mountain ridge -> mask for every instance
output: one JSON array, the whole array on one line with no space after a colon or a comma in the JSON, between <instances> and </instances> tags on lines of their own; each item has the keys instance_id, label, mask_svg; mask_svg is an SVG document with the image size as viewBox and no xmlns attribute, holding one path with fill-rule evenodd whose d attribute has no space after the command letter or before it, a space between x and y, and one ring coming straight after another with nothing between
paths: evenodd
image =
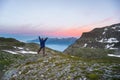
<instances>
[{"instance_id":1,"label":"mountain ridge","mask_svg":"<svg viewBox=\"0 0 120 80\"><path fill-rule=\"evenodd\" d=\"M105 49L109 49L117 51L118 50L119 52L120 46L120 23L116 24L115 24L108 26L107 26L100 28L96 28L90 31L91 32L86 32L82 34L82 36L78 39L77 39L75 43L69 46L64 52L67 53L72 53L70 52L74 53L74 47L76 50L76 48L80 49L78 48L96 48Z\"/></svg>"}]
</instances>

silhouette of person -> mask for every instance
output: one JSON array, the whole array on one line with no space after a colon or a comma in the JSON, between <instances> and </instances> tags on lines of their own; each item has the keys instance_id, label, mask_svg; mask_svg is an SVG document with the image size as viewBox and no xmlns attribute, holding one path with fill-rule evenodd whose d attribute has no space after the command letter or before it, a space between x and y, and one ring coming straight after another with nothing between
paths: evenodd
<instances>
[{"instance_id":1,"label":"silhouette of person","mask_svg":"<svg viewBox=\"0 0 120 80\"><path fill-rule=\"evenodd\" d=\"M39 37L40 47L38 51L38 55L43 48L43 57L45 54L45 43L48 38L40 38L40 35Z\"/></svg>"}]
</instances>

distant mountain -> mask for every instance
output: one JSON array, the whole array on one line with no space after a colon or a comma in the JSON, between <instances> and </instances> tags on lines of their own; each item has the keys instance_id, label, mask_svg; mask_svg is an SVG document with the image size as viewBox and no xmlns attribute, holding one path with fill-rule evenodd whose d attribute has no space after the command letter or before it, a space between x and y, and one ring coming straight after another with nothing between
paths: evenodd
<instances>
[{"instance_id":1,"label":"distant mountain","mask_svg":"<svg viewBox=\"0 0 120 80\"><path fill-rule=\"evenodd\" d=\"M86 32L82 34L81 39L80 37L77 41L76 39L76 42L68 47L64 52L69 53L74 53L74 51L78 50L76 49L85 48L90 48L97 49L95 48L104 49L109 49L113 50L120 51L120 22L119 24L115 24L113 25L100 28L96 28L89 32Z\"/></svg>"},{"instance_id":2,"label":"distant mountain","mask_svg":"<svg viewBox=\"0 0 120 80\"><path fill-rule=\"evenodd\" d=\"M69 38L48 38L47 42L45 43L50 44L59 44L64 45L65 44L70 45L74 43L77 39L78 38L71 37ZM39 39L36 39L27 41L28 42L33 42L38 43L39 41Z\"/></svg>"},{"instance_id":3,"label":"distant mountain","mask_svg":"<svg viewBox=\"0 0 120 80\"><path fill-rule=\"evenodd\" d=\"M30 35L20 34L16 34L4 33L0 33L0 37L8 38L12 38L16 39L20 41L26 42L28 40L34 39L38 36L34 35Z\"/></svg>"}]
</instances>

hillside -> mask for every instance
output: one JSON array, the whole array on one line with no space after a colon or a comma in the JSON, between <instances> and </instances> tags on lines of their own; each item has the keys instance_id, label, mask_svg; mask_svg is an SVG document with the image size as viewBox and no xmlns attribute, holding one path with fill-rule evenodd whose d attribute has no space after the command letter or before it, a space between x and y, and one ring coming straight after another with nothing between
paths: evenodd
<instances>
[{"instance_id":1,"label":"hillside","mask_svg":"<svg viewBox=\"0 0 120 80\"><path fill-rule=\"evenodd\" d=\"M89 57L85 58L76 56L66 55L68 54L63 54L60 52L47 48L46 47L46 51L47 55L43 57L43 55L41 54L37 54L36 50L37 51L39 47L39 45L34 43L26 43L20 42L16 40L14 40L18 42L16 43L21 45L13 45L11 42L10 43L7 38L7 41L3 41L5 46L9 46L6 48L6 47L1 47L0 52L0 76L2 80L119 80L120 78L120 58L114 57L110 57L106 55L109 53L109 50L104 52L106 53L100 58ZM87 50L82 50L83 52ZM5 42L7 42L9 43L6 44ZM11 43L11 45L8 44ZM20 44L22 43L23 45ZM2 46L3 46L3 44L1 45ZM99 51L98 49L97 51Z\"/></svg>"},{"instance_id":2,"label":"hillside","mask_svg":"<svg viewBox=\"0 0 120 80\"><path fill-rule=\"evenodd\" d=\"M17 59L22 59L27 57L23 57L26 55L35 54L37 54L38 48L39 50L39 45L34 43L27 43L21 42L17 40L12 38L8 38L0 37L0 79L1 77L4 73L4 69L5 69L11 65L12 63L16 62ZM52 49L46 48L46 51L48 51Z\"/></svg>"},{"instance_id":3,"label":"hillside","mask_svg":"<svg viewBox=\"0 0 120 80\"><path fill-rule=\"evenodd\" d=\"M115 50L116 52L114 53L119 54L120 54L120 22L119 24L115 24L113 25L100 28L96 28L89 32L83 33L81 37L77 40L76 41L76 42L68 47L64 52L67 53L74 54L77 49L85 48L98 49L104 49Z\"/></svg>"},{"instance_id":4,"label":"hillside","mask_svg":"<svg viewBox=\"0 0 120 80\"><path fill-rule=\"evenodd\" d=\"M47 56L43 57L41 54L39 55L32 54L26 55L23 56L22 59L20 59L18 58L5 73L3 78L1 79L6 80L49 80L56 80L54 79L61 80L81 80L79 79L86 80L119 80L120 76L120 61L119 63L120 58L109 57L104 59L85 59L78 57L62 54L58 52L54 51L49 51Z\"/></svg>"}]
</instances>

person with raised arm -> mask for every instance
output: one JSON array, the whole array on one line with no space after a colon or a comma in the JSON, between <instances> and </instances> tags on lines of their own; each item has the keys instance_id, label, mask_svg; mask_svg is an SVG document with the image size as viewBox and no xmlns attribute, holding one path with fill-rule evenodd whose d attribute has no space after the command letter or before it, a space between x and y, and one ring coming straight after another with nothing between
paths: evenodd
<instances>
[{"instance_id":1,"label":"person with raised arm","mask_svg":"<svg viewBox=\"0 0 120 80\"><path fill-rule=\"evenodd\" d=\"M39 36L40 47L38 51L38 55L42 49L43 51L43 56L45 56L45 43L48 38L49 37L43 38L42 38Z\"/></svg>"}]
</instances>

